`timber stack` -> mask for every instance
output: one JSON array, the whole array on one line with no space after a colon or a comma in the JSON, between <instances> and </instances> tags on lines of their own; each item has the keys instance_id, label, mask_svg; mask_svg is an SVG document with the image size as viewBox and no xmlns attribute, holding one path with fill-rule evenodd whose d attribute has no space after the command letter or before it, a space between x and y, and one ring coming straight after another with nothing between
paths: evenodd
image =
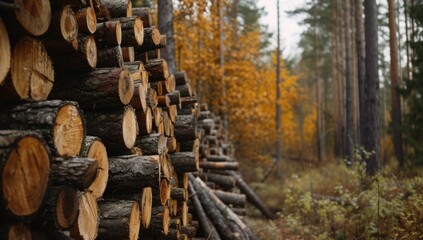
<instances>
[{"instance_id":1,"label":"timber stack","mask_svg":"<svg viewBox=\"0 0 423 240\"><path fill-rule=\"evenodd\" d=\"M206 109L200 107L185 72L170 73L165 60L160 57L160 49L166 47L166 37L156 28L149 8L133 8L130 0L39 0L28 4L21 0L7 0L0 8L0 145L0 184L2 188L0 195L0 239L189 239L201 236L205 223L198 210L189 212L189 207L204 203L205 196L214 203L220 213L230 205L233 212L241 213L246 197L237 193L226 193L206 188L204 184L212 185L213 174L230 178L234 187L237 177L229 174L238 168L238 163L230 161L218 162L212 160L213 156L224 155L233 160L232 147L216 144L220 134L207 125ZM237 194L243 203L233 204L222 199L230 194ZM247 229L236 215L230 214L239 230ZM218 231L225 240L237 235ZM216 189L233 190L215 182ZM189 174L200 171L199 175L205 182Z\"/></svg>"}]
</instances>

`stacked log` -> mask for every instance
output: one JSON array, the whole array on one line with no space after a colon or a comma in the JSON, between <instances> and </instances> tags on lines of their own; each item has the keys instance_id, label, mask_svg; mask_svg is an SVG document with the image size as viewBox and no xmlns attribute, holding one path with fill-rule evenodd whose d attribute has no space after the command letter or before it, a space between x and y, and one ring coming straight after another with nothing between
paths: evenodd
<instances>
[{"instance_id":1,"label":"stacked log","mask_svg":"<svg viewBox=\"0 0 423 240\"><path fill-rule=\"evenodd\" d=\"M198 175L210 183L213 179L218 189L234 191L238 178L229 174L228 170L237 170L238 166L228 148L220 154L219 131L210 132L216 125L208 125L193 92L191 84L185 72L169 72L166 60L161 58L158 49L166 47L166 39L153 24L150 8L133 8L130 0L58 0L54 1L40 0L27 12L1 10L0 29L0 146L0 184L3 190L0 194L1 239L139 239L188 239L202 236L197 230L200 224L208 233L215 229L203 220L201 212L188 212L189 206L202 206L207 211L203 198L190 198L190 193L203 191L204 183L188 174L201 170ZM203 195L212 200L221 213L228 206L233 213L245 206L245 196L234 193L207 190ZM236 230L248 230L234 214L230 214ZM19 0L13 1L23 9L30 6ZM226 161L215 162L212 156L222 157L227 156ZM217 226L214 231L217 237L224 235ZM230 233L225 238L239 235Z\"/></svg>"}]
</instances>

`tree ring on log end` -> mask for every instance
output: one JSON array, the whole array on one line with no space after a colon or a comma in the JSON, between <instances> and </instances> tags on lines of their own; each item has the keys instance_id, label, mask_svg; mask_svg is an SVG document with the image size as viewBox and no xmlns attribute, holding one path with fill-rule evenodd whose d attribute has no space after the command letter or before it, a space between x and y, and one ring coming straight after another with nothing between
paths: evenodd
<instances>
[{"instance_id":1,"label":"tree ring on log end","mask_svg":"<svg viewBox=\"0 0 423 240\"><path fill-rule=\"evenodd\" d=\"M20 7L15 13L17 19L23 28L31 34L35 36L39 36L45 33L48 29L50 25L51 19L51 13L50 0L29 1L31 0L15 0L14 3Z\"/></svg>"},{"instance_id":2,"label":"tree ring on log end","mask_svg":"<svg viewBox=\"0 0 423 240\"><path fill-rule=\"evenodd\" d=\"M71 231L71 237L78 239L86 239L93 240L97 237L98 229L98 206L96 200L93 196L91 192L85 191L81 197L79 205L79 213L77 223Z\"/></svg>"},{"instance_id":3,"label":"tree ring on log end","mask_svg":"<svg viewBox=\"0 0 423 240\"><path fill-rule=\"evenodd\" d=\"M136 240L138 239L141 222L140 221L140 206L138 202L136 201L135 201L131 209L130 220L129 219L130 224L129 231L130 236L130 240Z\"/></svg>"},{"instance_id":4,"label":"tree ring on log end","mask_svg":"<svg viewBox=\"0 0 423 240\"><path fill-rule=\"evenodd\" d=\"M100 198L103 194L106 188L108 179L109 166L107 153L106 149L104 145L101 141L95 140L91 145L88 151L87 156L88 158L92 158L97 160L98 164L98 171L97 176L93 183L92 183L88 189L91 191L95 199L96 199Z\"/></svg>"},{"instance_id":5,"label":"tree ring on log end","mask_svg":"<svg viewBox=\"0 0 423 240\"><path fill-rule=\"evenodd\" d=\"M143 44L144 38L144 30L143 25L141 19L137 17L135 20L134 25L134 31L135 39L139 47L140 46Z\"/></svg>"},{"instance_id":6,"label":"tree ring on log end","mask_svg":"<svg viewBox=\"0 0 423 240\"><path fill-rule=\"evenodd\" d=\"M170 216L169 207L167 206L164 207L163 218L163 232L166 236L169 232L170 220Z\"/></svg>"},{"instance_id":7,"label":"tree ring on log end","mask_svg":"<svg viewBox=\"0 0 423 240\"><path fill-rule=\"evenodd\" d=\"M70 104L67 104L59 108L55 121L54 132L54 144L59 155L64 157L71 156L76 156L80 152L84 138L84 127L82 117L78 108L74 105Z\"/></svg>"},{"instance_id":8,"label":"tree ring on log end","mask_svg":"<svg viewBox=\"0 0 423 240\"><path fill-rule=\"evenodd\" d=\"M87 9L86 20L87 27L90 33L94 34L97 28L97 20L96 16L95 11L92 7L88 7Z\"/></svg>"},{"instance_id":9,"label":"tree ring on log end","mask_svg":"<svg viewBox=\"0 0 423 240\"><path fill-rule=\"evenodd\" d=\"M149 226L151 221L152 207L152 189L151 187L147 187L143 189L143 192L141 202L141 221L143 228L147 229Z\"/></svg>"},{"instance_id":10,"label":"tree ring on log end","mask_svg":"<svg viewBox=\"0 0 423 240\"><path fill-rule=\"evenodd\" d=\"M71 186L67 186L63 188L62 188L57 198L56 210L57 222L61 229L66 230L70 228L75 221L78 215L79 210L78 209L78 204L77 193L74 188L70 187Z\"/></svg>"},{"instance_id":11,"label":"tree ring on log end","mask_svg":"<svg viewBox=\"0 0 423 240\"><path fill-rule=\"evenodd\" d=\"M164 205L165 205L168 199L170 199L171 186L170 188L168 181L169 180L163 179L160 182L160 196L161 204Z\"/></svg>"},{"instance_id":12,"label":"tree ring on log end","mask_svg":"<svg viewBox=\"0 0 423 240\"><path fill-rule=\"evenodd\" d=\"M138 135L138 125L136 115L134 109L131 107L127 107L125 110L123 118L122 129L122 134L125 145L128 149L132 148L135 144L136 140L136 136Z\"/></svg>"},{"instance_id":13,"label":"tree ring on log end","mask_svg":"<svg viewBox=\"0 0 423 240\"><path fill-rule=\"evenodd\" d=\"M116 32L116 42L119 44L117 45L121 45L122 39L122 32L121 23L118 21L116 21L116 28L115 26Z\"/></svg>"},{"instance_id":14,"label":"tree ring on log end","mask_svg":"<svg viewBox=\"0 0 423 240\"><path fill-rule=\"evenodd\" d=\"M65 6L63 9L62 14L60 20L60 25L61 33L63 37L67 42L71 43L77 38L78 32L78 25L75 14L74 13L70 6Z\"/></svg>"},{"instance_id":15,"label":"tree ring on log end","mask_svg":"<svg viewBox=\"0 0 423 240\"><path fill-rule=\"evenodd\" d=\"M118 85L119 97L122 103L122 104L126 105L129 104L134 94L135 88L132 78L127 69L123 69L120 74L119 82Z\"/></svg>"},{"instance_id":16,"label":"tree ring on log end","mask_svg":"<svg viewBox=\"0 0 423 240\"><path fill-rule=\"evenodd\" d=\"M86 48L86 58L90 67L95 68L97 64L97 48L95 40L93 36L89 36L87 40L85 50Z\"/></svg>"},{"instance_id":17,"label":"tree ring on log end","mask_svg":"<svg viewBox=\"0 0 423 240\"><path fill-rule=\"evenodd\" d=\"M32 136L28 136L20 139L17 143L16 148L11 151L7 158L7 160L2 171L2 191L8 210L12 212L15 216L29 216L37 212L44 199L44 198L49 180L50 168L50 162L48 150L38 138Z\"/></svg>"},{"instance_id":18,"label":"tree ring on log end","mask_svg":"<svg viewBox=\"0 0 423 240\"><path fill-rule=\"evenodd\" d=\"M154 44L157 45L161 42L160 41L161 36L160 32L158 28L153 28L152 32L151 36L152 34L151 39L152 39Z\"/></svg>"}]
</instances>

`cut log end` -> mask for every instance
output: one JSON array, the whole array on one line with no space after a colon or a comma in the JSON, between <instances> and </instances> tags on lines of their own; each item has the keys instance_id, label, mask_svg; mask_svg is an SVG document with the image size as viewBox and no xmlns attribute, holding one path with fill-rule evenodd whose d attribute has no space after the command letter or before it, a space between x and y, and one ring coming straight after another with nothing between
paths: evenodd
<instances>
[{"instance_id":1,"label":"cut log end","mask_svg":"<svg viewBox=\"0 0 423 240\"><path fill-rule=\"evenodd\" d=\"M168 181L164 179L160 182L160 196L161 204L164 205L165 205L170 198L171 188Z\"/></svg>"},{"instance_id":2,"label":"cut log end","mask_svg":"<svg viewBox=\"0 0 423 240\"><path fill-rule=\"evenodd\" d=\"M86 191L81 197L79 205L79 214L77 222L72 229L70 234L72 238L79 239L95 239L97 235L98 229L98 206L96 200L92 194L93 193Z\"/></svg>"},{"instance_id":3,"label":"cut log end","mask_svg":"<svg viewBox=\"0 0 423 240\"><path fill-rule=\"evenodd\" d=\"M50 25L51 19L51 12L50 1L46 0L37 1L15 0L14 3L20 7L18 11L15 11L16 18L21 25L26 31L35 36L39 36L45 33L48 29Z\"/></svg>"},{"instance_id":4,"label":"cut log end","mask_svg":"<svg viewBox=\"0 0 423 240\"><path fill-rule=\"evenodd\" d=\"M122 129L122 134L125 145L128 149L132 148L134 145L136 141L136 137L138 134L138 127L137 118L134 109L130 108L126 108L123 118Z\"/></svg>"},{"instance_id":5,"label":"cut log end","mask_svg":"<svg viewBox=\"0 0 423 240\"><path fill-rule=\"evenodd\" d=\"M84 138L84 126L83 122L82 117L79 110L75 105L69 104L64 104L59 110L55 121L54 134L54 142L57 151L60 156L76 156L80 152Z\"/></svg>"},{"instance_id":6,"label":"cut log end","mask_svg":"<svg viewBox=\"0 0 423 240\"><path fill-rule=\"evenodd\" d=\"M86 25L88 29L88 30L91 34L95 33L97 26L97 21L96 14L94 8L90 7L87 8L86 19Z\"/></svg>"},{"instance_id":7,"label":"cut log end","mask_svg":"<svg viewBox=\"0 0 423 240\"><path fill-rule=\"evenodd\" d=\"M78 24L74 13L71 7L69 6L64 6L60 17L60 28L63 39L69 43L70 43L74 42L77 37L78 33Z\"/></svg>"},{"instance_id":8,"label":"cut log end","mask_svg":"<svg viewBox=\"0 0 423 240\"><path fill-rule=\"evenodd\" d=\"M9 39L7 31L1 18L0 19L0 62L3 64L0 64L0 84L1 86L8 73L10 69L11 57L11 48Z\"/></svg>"},{"instance_id":9,"label":"cut log end","mask_svg":"<svg viewBox=\"0 0 423 240\"><path fill-rule=\"evenodd\" d=\"M144 38L144 31L143 24L140 18L136 18L135 20L134 27L134 32L136 43L137 41L138 46L141 46L143 44Z\"/></svg>"},{"instance_id":10,"label":"cut log end","mask_svg":"<svg viewBox=\"0 0 423 240\"><path fill-rule=\"evenodd\" d=\"M134 94L134 83L131 76L128 71L129 70L124 69L120 74L118 89L119 91L119 97L123 105L129 104Z\"/></svg>"},{"instance_id":11,"label":"cut log end","mask_svg":"<svg viewBox=\"0 0 423 240\"><path fill-rule=\"evenodd\" d=\"M77 193L73 187L63 187L60 191L57 198L56 207L56 215L58 226L62 229L68 229L74 224L79 212L78 207Z\"/></svg>"},{"instance_id":12,"label":"cut log end","mask_svg":"<svg viewBox=\"0 0 423 240\"><path fill-rule=\"evenodd\" d=\"M87 157L90 158L96 159L98 163L98 171L97 176L93 183L92 183L88 189L90 191L91 191L95 199L96 199L100 198L103 194L105 190L107 185L108 177L109 166L107 152L105 147L101 141L97 140L95 140L90 146L87 153Z\"/></svg>"},{"instance_id":13,"label":"cut log end","mask_svg":"<svg viewBox=\"0 0 423 240\"><path fill-rule=\"evenodd\" d=\"M152 189L151 187L147 187L143 189L143 192L141 202L141 223L143 228L148 228L150 224L151 219L152 207Z\"/></svg>"},{"instance_id":14,"label":"cut log end","mask_svg":"<svg viewBox=\"0 0 423 240\"><path fill-rule=\"evenodd\" d=\"M44 145L38 137L30 136L26 136L18 140L16 147L8 154L6 162L2 170L2 188L3 196L6 201L7 208L13 215L22 217L29 216L37 212L43 201L49 180L50 168L50 161L48 151Z\"/></svg>"},{"instance_id":15,"label":"cut log end","mask_svg":"<svg viewBox=\"0 0 423 240\"><path fill-rule=\"evenodd\" d=\"M22 99L46 100L53 86L54 78L54 71L52 63L48 55L41 42L29 37L25 37L18 42L13 51L11 67L11 73L13 88L19 98ZM30 59L28 56L30 54Z\"/></svg>"},{"instance_id":16,"label":"cut log end","mask_svg":"<svg viewBox=\"0 0 423 240\"><path fill-rule=\"evenodd\" d=\"M137 240L139 235L140 225L141 227L140 210L140 206L138 202L134 202L132 207L131 210L130 218L129 223L129 228L130 240Z\"/></svg>"},{"instance_id":17,"label":"cut log end","mask_svg":"<svg viewBox=\"0 0 423 240\"><path fill-rule=\"evenodd\" d=\"M97 48L95 40L93 36L89 36L87 39L87 41L85 43L85 52L87 61L90 67L95 68L97 65Z\"/></svg>"},{"instance_id":18,"label":"cut log end","mask_svg":"<svg viewBox=\"0 0 423 240\"><path fill-rule=\"evenodd\" d=\"M116 23L116 41L118 44L119 45L121 44L122 40L122 31L121 24L118 20Z\"/></svg>"},{"instance_id":19,"label":"cut log end","mask_svg":"<svg viewBox=\"0 0 423 240\"><path fill-rule=\"evenodd\" d=\"M161 36L160 32L158 28L153 28L152 31L151 38L154 44L156 45L160 44Z\"/></svg>"}]
</instances>

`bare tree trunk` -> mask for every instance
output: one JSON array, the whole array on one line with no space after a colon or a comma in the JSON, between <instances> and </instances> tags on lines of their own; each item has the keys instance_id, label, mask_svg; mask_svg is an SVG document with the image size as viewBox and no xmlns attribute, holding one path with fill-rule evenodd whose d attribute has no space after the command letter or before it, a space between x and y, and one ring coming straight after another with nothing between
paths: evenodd
<instances>
[{"instance_id":1,"label":"bare tree trunk","mask_svg":"<svg viewBox=\"0 0 423 240\"><path fill-rule=\"evenodd\" d=\"M362 136L362 143L366 151L373 152L366 161L367 165L366 172L370 175L374 175L380 170L380 143L379 100L378 53L378 14L376 0L365 0L364 4L365 20L365 37L366 43L365 47L366 53L366 58L365 62L366 66L365 89L365 103L360 115L364 119L361 121L365 124L361 128L366 134Z\"/></svg>"},{"instance_id":2,"label":"bare tree trunk","mask_svg":"<svg viewBox=\"0 0 423 240\"><path fill-rule=\"evenodd\" d=\"M320 88L319 71L319 62L318 41L317 18L316 20L317 15L315 11L314 12L314 18L315 16L314 23L314 56L315 78L316 89L317 115L317 119L316 124L317 134L316 138L317 150L317 158L318 162L322 162L322 136L321 132L322 128L322 124L321 103L321 92ZM317 8L318 3L315 0L314 5L314 9Z\"/></svg>"},{"instance_id":3,"label":"bare tree trunk","mask_svg":"<svg viewBox=\"0 0 423 240\"><path fill-rule=\"evenodd\" d=\"M345 137L345 156L352 162L352 148L354 144L353 141L353 110L352 105L353 107L352 94L353 96L352 87L352 60L351 37L351 26L350 9L350 0L346 0L344 3L344 24L345 28L344 32L345 44L345 61L346 65L345 72L346 83L345 87L346 95L346 129L344 137Z\"/></svg>"},{"instance_id":4,"label":"bare tree trunk","mask_svg":"<svg viewBox=\"0 0 423 240\"><path fill-rule=\"evenodd\" d=\"M355 3L355 15L356 33L355 37L356 43L357 65L358 76L359 96L359 111L364 108L364 99L365 69L365 50L364 33L363 16L362 18L363 12L362 0L356 0ZM359 116L360 121L359 123L359 128L362 129L360 126L365 123L361 122L364 118ZM360 131L358 139L362 139L359 137L366 133ZM361 142L358 143L361 144Z\"/></svg>"},{"instance_id":5,"label":"bare tree trunk","mask_svg":"<svg viewBox=\"0 0 423 240\"><path fill-rule=\"evenodd\" d=\"M173 6L172 1L166 0L158 0L158 9L159 29L162 34L166 34L166 48L161 50L161 55L167 61L170 73L174 73L176 71L175 54L174 29L173 31Z\"/></svg>"}]
</instances>

